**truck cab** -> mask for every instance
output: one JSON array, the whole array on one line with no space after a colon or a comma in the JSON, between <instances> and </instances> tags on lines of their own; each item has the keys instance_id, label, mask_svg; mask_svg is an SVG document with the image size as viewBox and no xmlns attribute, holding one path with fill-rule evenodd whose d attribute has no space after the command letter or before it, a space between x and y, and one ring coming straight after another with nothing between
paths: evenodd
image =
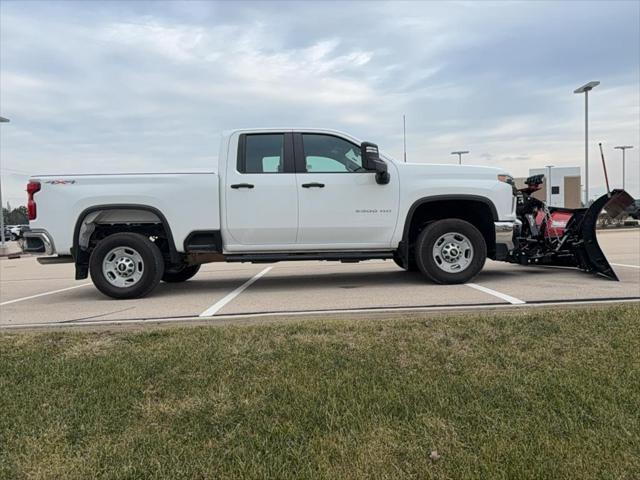
<instances>
[{"instance_id":1,"label":"truck cab","mask_svg":"<svg viewBox=\"0 0 640 480\"><path fill-rule=\"evenodd\" d=\"M228 142L227 149L221 148L219 172L227 187L221 197L222 231L225 252L235 252L369 250L390 249L397 222L400 193L400 182L392 162L385 162L387 168L394 170L388 183L380 185L375 166L366 164L367 159L361 154L361 142L342 134L329 131L252 131L232 131L222 142Z\"/></svg>"}]
</instances>

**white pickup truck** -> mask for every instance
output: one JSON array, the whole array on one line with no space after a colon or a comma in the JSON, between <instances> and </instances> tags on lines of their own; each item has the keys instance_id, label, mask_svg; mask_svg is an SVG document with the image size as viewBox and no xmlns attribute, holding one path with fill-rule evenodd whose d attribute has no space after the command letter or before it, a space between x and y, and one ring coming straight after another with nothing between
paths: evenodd
<instances>
[{"instance_id":1,"label":"white pickup truck","mask_svg":"<svg viewBox=\"0 0 640 480\"><path fill-rule=\"evenodd\" d=\"M40 258L41 263L75 262L76 280L90 276L98 290L113 298L132 298L147 295L161 281L182 282L196 274L202 263L223 261L265 263L296 260L330 260L353 262L371 259L392 259L404 270L421 271L429 280L439 283L463 283L481 271L487 257L504 261L513 249L513 233L516 220L516 194L511 176L501 169L488 167L402 163L379 153L376 144L360 141L347 134L327 129L240 129L223 134L216 172L196 173L60 175L35 175L27 186L30 229L25 232L24 250L58 256Z\"/></svg>"}]
</instances>

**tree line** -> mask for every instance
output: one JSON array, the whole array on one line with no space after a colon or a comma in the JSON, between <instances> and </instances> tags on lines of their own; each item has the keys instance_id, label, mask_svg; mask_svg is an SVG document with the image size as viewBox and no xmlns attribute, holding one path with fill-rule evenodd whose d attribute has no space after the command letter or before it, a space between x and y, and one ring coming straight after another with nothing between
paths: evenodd
<instances>
[{"instance_id":1,"label":"tree line","mask_svg":"<svg viewBox=\"0 0 640 480\"><path fill-rule=\"evenodd\" d=\"M5 225L26 225L29 223L28 218L28 214L26 206L21 205L13 209L8 202L5 208L3 205L2 212L3 216Z\"/></svg>"}]
</instances>

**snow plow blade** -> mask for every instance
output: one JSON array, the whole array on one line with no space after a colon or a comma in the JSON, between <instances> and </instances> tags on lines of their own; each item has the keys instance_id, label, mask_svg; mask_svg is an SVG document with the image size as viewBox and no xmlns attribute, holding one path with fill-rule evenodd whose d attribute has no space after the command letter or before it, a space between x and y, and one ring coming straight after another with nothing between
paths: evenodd
<instances>
[{"instance_id":1,"label":"snow plow blade","mask_svg":"<svg viewBox=\"0 0 640 480\"><path fill-rule=\"evenodd\" d=\"M606 194L597 199L587 208L576 209L570 221L567 226L568 234L572 237L569 242L569 247L575 257L578 267L583 270L593 272L613 280L618 280L617 276L607 260L597 240L596 233L597 220L601 212L605 210L609 216L615 219L620 216L634 200L625 190L613 190L610 194Z\"/></svg>"},{"instance_id":2,"label":"snow plow blade","mask_svg":"<svg viewBox=\"0 0 640 480\"><path fill-rule=\"evenodd\" d=\"M527 186L519 190L516 213L521 226L514 235L514 248L507 259L511 263L576 267L587 272L591 272L613 280L619 280L598 243L596 235L596 227L599 215L604 209L611 218L618 218L634 200L625 190L615 190L598 198L587 208L570 209L546 206L544 202L531 195L540 189L543 179L543 175L536 175L528 178L525 182Z\"/></svg>"}]
</instances>

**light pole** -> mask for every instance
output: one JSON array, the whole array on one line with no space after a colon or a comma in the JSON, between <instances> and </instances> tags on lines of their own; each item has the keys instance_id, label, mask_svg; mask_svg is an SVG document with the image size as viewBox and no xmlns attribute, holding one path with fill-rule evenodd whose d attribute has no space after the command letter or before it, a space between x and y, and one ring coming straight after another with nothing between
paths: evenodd
<instances>
[{"instance_id":1,"label":"light pole","mask_svg":"<svg viewBox=\"0 0 640 480\"><path fill-rule=\"evenodd\" d=\"M547 165L546 167L548 174L547 173L546 192L546 200L547 206L551 206L551 169L555 166L551 165Z\"/></svg>"},{"instance_id":2,"label":"light pole","mask_svg":"<svg viewBox=\"0 0 640 480\"><path fill-rule=\"evenodd\" d=\"M588 93L594 88L601 83L598 81L592 81L574 90L575 94L585 93L585 206L588 206L589 200L589 176L588 153Z\"/></svg>"},{"instance_id":3,"label":"light pole","mask_svg":"<svg viewBox=\"0 0 640 480\"><path fill-rule=\"evenodd\" d=\"M2 199L2 191L1 171L0 172L0 253L4 254L6 250L5 239L4 216L3 204ZM9 122L9 119L0 116L0 123L5 123ZM1 164L0 169L1 170Z\"/></svg>"},{"instance_id":4,"label":"light pole","mask_svg":"<svg viewBox=\"0 0 640 480\"><path fill-rule=\"evenodd\" d=\"M453 155L458 155L459 165L461 165L461 158L463 154L467 154L470 152L468 151L455 151L450 153Z\"/></svg>"},{"instance_id":5,"label":"light pole","mask_svg":"<svg viewBox=\"0 0 640 480\"><path fill-rule=\"evenodd\" d=\"M622 167L623 165L622 172L622 185L623 191L625 188L625 153L627 149L631 149L634 147L629 145L625 145L623 146L617 146L613 148L617 149L622 150Z\"/></svg>"}]
</instances>

